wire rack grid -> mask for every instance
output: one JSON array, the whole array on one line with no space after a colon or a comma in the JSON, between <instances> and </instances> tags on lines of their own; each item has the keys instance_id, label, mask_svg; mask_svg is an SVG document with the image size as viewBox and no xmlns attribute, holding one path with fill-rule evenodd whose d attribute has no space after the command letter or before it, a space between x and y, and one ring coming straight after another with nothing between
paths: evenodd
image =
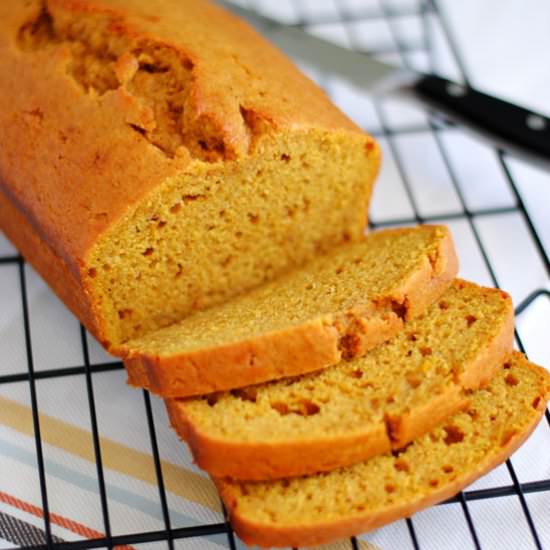
<instances>
[{"instance_id":1,"label":"wire rack grid","mask_svg":"<svg viewBox=\"0 0 550 550\"><path fill-rule=\"evenodd\" d=\"M165 455L178 443L173 435L167 435L164 411L146 392L132 392L132 414L120 401L118 410L106 409L104 395L109 385L123 385L122 365L103 354L81 325L67 330L59 342L43 337L38 345L33 314L37 275L7 242L0 242L0 300L11 303L4 310L21 309L12 316L21 323L20 338L11 336L0 323L0 397L19 393L27 396L32 425L34 488L40 506L35 510L39 523L28 526L25 542L10 537L10 530L2 520L2 494L13 481L11 472L0 470L0 538L16 546L43 548L110 548L117 546L187 548L225 547L231 549L243 547L228 523L220 503L218 514L195 514L193 523L180 520L181 505L171 494L178 488ZM372 205L370 228L423 223L446 223L451 226L465 267L462 273L479 282L510 289L517 304L516 346L541 362L549 358L545 335L537 327L548 325L550 310L548 239L528 187L542 185L547 176L508 158L504 153L470 140L452 124L392 99L374 100L328 75L317 74L314 68L304 67L351 116L382 142L386 162ZM342 542L337 548L421 549L426 548L542 548L550 543L550 524L544 513L550 510L550 416L548 412L524 455L537 455L537 460L516 460L516 455L495 472L443 504L379 530ZM243 4L343 44L402 64L445 72L468 83L468 71L447 18L436 1L314 1L298 0L276 3L254 0ZM79 405L89 422L90 452L95 476L94 489L89 491L97 501L94 510L102 528L67 540L55 533L54 525L60 498L51 489L58 481L51 461L53 439L43 436L47 413L44 409L47 380L59 388L77 378L83 385ZM150 457L149 500L157 499L156 523L140 528L139 519L125 523L118 518L119 486L112 479L109 440L116 419L136 414L141 431L131 457ZM69 350L61 359L36 366L44 347ZM471 180L479 173L488 189L474 188ZM15 293L5 289L9 271ZM8 448L0 430L0 454ZM466 170L460 160L461 154L470 160ZM511 260L521 267L510 271ZM54 396L54 407L64 407ZM42 315L55 317L57 309ZM29 477L22 477L19 483L29 483Z\"/></svg>"}]
</instances>

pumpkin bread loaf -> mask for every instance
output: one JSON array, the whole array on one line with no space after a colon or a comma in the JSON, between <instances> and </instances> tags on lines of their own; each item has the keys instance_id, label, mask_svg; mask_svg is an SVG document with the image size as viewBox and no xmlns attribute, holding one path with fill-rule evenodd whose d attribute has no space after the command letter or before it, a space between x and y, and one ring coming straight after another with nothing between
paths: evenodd
<instances>
[{"instance_id":1,"label":"pumpkin bread loaf","mask_svg":"<svg viewBox=\"0 0 550 550\"><path fill-rule=\"evenodd\" d=\"M326 95L279 52L242 21L206 0L1 0L0 5L0 227L91 332L114 353L123 342L179 320L194 311L219 302L259 284L343 242L361 240L366 223L367 208L380 157L378 145L332 105Z\"/></svg>"},{"instance_id":2,"label":"pumpkin bread loaf","mask_svg":"<svg viewBox=\"0 0 550 550\"><path fill-rule=\"evenodd\" d=\"M308 375L192 399L174 399L166 401L172 424L180 436L188 442L197 464L214 476L253 480L265 480L325 471L365 460L374 455L401 448L468 404L470 390L479 388L489 381L513 347L513 309L511 299L500 290L484 288L462 281L458 281L421 316L405 323L404 329L388 342L370 351L366 356Z\"/></svg>"},{"instance_id":3,"label":"pumpkin bread loaf","mask_svg":"<svg viewBox=\"0 0 550 550\"><path fill-rule=\"evenodd\" d=\"M355 465L311 476L267 482L240 482L217 479L217 484L237 533L245 542L262 546L312 546L375 529L391 521L408 516L430 505L450 497L503 461L528 437L544 413L550 392L550 377L547 371L530 363L518 352L514 352L488 386L473 393L465 410L449 418L429 433L419 438L400 452L387 453Z\"/></svg>"},{"instance_id":4,"label":"pumpkin bread loaf","mask_svg":"<svg viewBox=\"0 0 550 550\"><path fill-rule=\"evenodd\" d=\"M178 323L127 343L125 363L131 384L144 387L165 397L195 395L239 387L320 369L363 354L369 349L396 334L406 320L418 315L450 285L457 270L457 262L450 233L447 228L439 226L423 226L415 228L386 230L370 234L362 242L343 246L278 279L223 304L195 314Z\"/></svg>"}]
</instances>

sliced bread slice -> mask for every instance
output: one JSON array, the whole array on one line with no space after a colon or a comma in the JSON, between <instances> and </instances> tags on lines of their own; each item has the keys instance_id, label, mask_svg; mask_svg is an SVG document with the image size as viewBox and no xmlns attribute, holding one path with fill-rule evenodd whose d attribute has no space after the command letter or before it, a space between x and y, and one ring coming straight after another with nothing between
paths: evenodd
<instances>
[{"instance_id":1,"label":"sliced bread slice","mask_svg":"<svg viewBox=\"0 0 550 550\"><path fill-rule=\"evenodd\" d=\"M415 228L380 231L367 236L361 243L348 245L316 259L305 267L220 306L196 314L181 322L128 343L124 351L130 384L146 388L165 397L188 396L235 388L320 369L361 354L398 333L405 320L417 316L449 286L457 270L457 260L448 228L438 226L422 226Z\"/></svg>"},{"instance_id":2,"label":"sliced bread slice","mask_svg":"<svg viewBox=\"0 0 550 550\"><path fill-rule=\"evenodd\" d=\"M404 330L363 357L303 376L192 399L167 400L167 407L172 424L180 436L188 441L197 464L214 476L253 480L267 480L313 473L351 464L405 445L466 406L468 401L466 390L475 389L487 383L513 348L513 307L509 296L504 292L457 280L423 315L405 323Z\"/></svg>"},{"instance_id":3,"label":"sliced bread slice","mask_svg":"<svg viewBox=\"0 0 550 550\"><path fill-rule=\"evenodd\" d=\"M262 546L306 546L324 543L374 529L392 521L412 514L432 504L450 497L503 461L529 436L543 414L550 393L550 377L547 371L530 363L516 351L487 387L473 393L468 408L452 417L398 453L388 453L359 464L322 474L270 482L234 482L217 480L217 485L236 531L245 542Z\"/></svg>"}]
</instances>

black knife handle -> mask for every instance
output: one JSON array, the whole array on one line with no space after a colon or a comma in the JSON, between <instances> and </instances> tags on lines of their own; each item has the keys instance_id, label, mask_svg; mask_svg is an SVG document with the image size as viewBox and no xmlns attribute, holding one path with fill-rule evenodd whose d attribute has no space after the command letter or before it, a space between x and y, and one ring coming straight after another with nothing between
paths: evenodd
<instances>
[{"instance_id":1,"label":"black knife handle","mask_svg":"<svg viewBox=\"0 0 550 550\"><path fill-rule=\"evenodd\" d=\"M545 160L550 160L550 119L544 116L483 93L472 88L458 84L437 76L428 75L421 78L414 86L414 92L419 95L422 100L432 104L453 118L472 126L483 133L489 134L492 138L506 146L541 157Z\"/></svg>"}]
</instances>

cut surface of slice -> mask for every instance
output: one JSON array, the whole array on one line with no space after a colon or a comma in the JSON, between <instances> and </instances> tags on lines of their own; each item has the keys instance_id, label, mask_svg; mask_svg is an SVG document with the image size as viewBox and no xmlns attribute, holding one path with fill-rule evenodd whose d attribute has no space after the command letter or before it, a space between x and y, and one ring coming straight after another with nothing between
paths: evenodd
<instances>
[{"instance_id":1,"label":"cut surface of slice","mask_svg":"<svg viewBox=\"0 0 550 550\"><path fill-rule=\"evenodd\" d=\"M513 307L510 297L500 290L485 288L457 279L450 288L419 317L406 322L403 331L363 356L311 374L192 399L166 400L172 424L183 439L188 441L197 464L214 476L253 480L275 479L324 471L366 460L372 456L402 447L466 406L468 402L467 390L477 389L489 381L513 347Z\"/></svg>"},{"instance_id":2,"label":"cut surface of slice","mask_svg":"<svg viewBox=\"0 0 550 550\"><path fill-rule=\"evenodd\" d=\"M526 439L543 415L550 392L550 377L547 371L530 363L518 352L514 352L488 386L473 393L468 408L450 418L399 453L387 453L359 464L322 474L270 482L245 482L217 480L217 484L237 533L245 542L262 546L307 546L324 543L374 529L391 521L408 516L432 504L450 497L503 461Z\"/></svg>"},{"instance_id":3,"label":"cut surface of slice","mask_svg":"<svg viewBox=\"0 0 550 550\"><path fill-rule=\"evenodd\" d=\"M320 369L362 354L397 333L405 321L418 315L450 285L457 271L457 261L450 232L443 226L422 226L413 228L379 231L368 236L360 243L347 245L327 255L318 257L306 266L224 304L196 314L181 322L128 343L125 349L125 363L131 385L144 387L165 397L183 397L230 389Z\"/></svg>"}]
</instances>

